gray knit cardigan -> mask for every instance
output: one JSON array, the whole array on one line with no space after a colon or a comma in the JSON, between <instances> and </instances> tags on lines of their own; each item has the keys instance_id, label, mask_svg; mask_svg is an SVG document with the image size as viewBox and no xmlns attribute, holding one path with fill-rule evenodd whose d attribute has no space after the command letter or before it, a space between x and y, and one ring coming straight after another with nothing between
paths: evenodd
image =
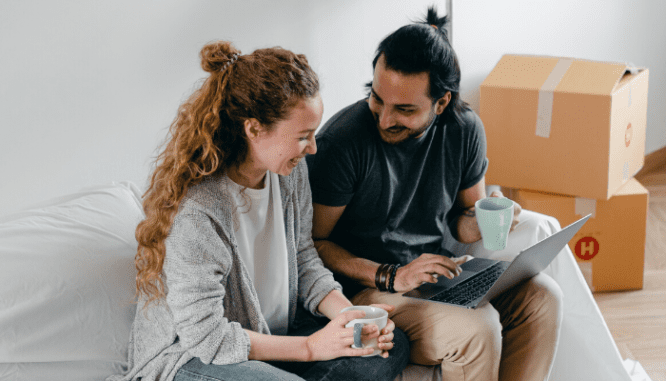
<instances>
[{"instance_id":1,"label":"gray knit cardigan","mask_svg":"<svg viewBox=\"0 0 666 381\"><path fill-rule=\"evenodd\" d=\"M228 187L229 178L225 176L213 176L188 190L174 219L166 244L166 256L163 268L163 277L167 288L166 302L143 309L145 300L139 300L130 338L128 356L129 366L127 374L110 376L107 381L134 380L141 376L142 381L164 380L171 381L179 368L194 357L200 358L203 363L229 364L247 361L250 349L250 338L243 328L268 335L269 328L262 314L253 282L240 258L233 226L234 201ZM288 177L279 176L289 263L289 325L294 323L298 303L315 315L321 316L317 311L318 304L330 291L342 288L333 278L332 273L324 267L311 239L312 205L306 165L302 160Z\"/></svg>"}]
</instances>

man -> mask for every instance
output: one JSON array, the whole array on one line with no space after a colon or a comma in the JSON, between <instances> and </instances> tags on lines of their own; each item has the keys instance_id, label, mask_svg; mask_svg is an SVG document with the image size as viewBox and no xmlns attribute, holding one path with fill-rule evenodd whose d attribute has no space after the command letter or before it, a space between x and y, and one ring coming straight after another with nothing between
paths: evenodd
<instances>
[{"instance_id":1,"label":"man","mask_svg":"<svg viewBox=\"0 0 666 381\"><path fill-rule=\"evenodd\" d=\"M374 74L368 97L344 109L331 118L317 135L318 154L307 157L314 204L313 238L325 265L333 271L354 304L386 303L396 307L389 317L411 338L411 362L426 365L441 364L444 380L546 380L550 372L557 343L562 313L561 289L551 278L541 274L493 299L490 304L472 310L407 298L401 295L425 282L435 283L438 276L455 277L461 273L460 265L471 257L448 257L446 248L453 238L465 243L477 242L481 237L474 213L474 202L485 196L486 142L481 120L459 97L460 69L445 32L446 17L440 19L431 7L424 22L402 27L381 42L373 62ZM514 227L521 211L519 206L515 210ZM389 271L384 264L399 264Z\"/></svg>"}]
</instances>

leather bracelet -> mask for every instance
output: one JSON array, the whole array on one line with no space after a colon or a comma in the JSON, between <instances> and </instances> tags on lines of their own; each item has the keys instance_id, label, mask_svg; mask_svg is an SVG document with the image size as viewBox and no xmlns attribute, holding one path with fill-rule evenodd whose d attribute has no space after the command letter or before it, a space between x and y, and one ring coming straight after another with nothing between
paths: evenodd
<instances>
[{"instance_id":1,"label":"leather bracelet","mask_svg":"<svg viewBox=\"0 0 666 381\"><path fill-rule=\"evenodd\" d=\"M395 274L399 273L398 272L398 268L400 268L400 265L394 265L392 269L391 270L391 277L389 281L389 292L391 292L395 294L395 288L392 287L395 285Z\"/></svg>"},{"instance_id":2,"label":"leather bracelet","mask_svg":"<svg viewBox=\"0 0 666 381\"><path fill-rule=\"evenodd\" d=\"M379 276L382 265L380 264L376 272L375 277L375 284L377 288L379 288L378 283L379 285Z\"/></svg>"},{"instance_id":3,"label":"leather bracelet","mask_svg":"<svg viewBox=\"0 0 666 381\"><path fill-rule=\"evenodd\" d=\"M384 274L384 269L389 265L387 264L381 264L378 268L375 277L375 284L378 290L383 291L384 291L382 285L385 284L381 279L382 278L382 274Z\"/></svg>"},{"instance_id":4,"label":"leather bracelet","mask_svg":"<svg viewBox=\"0 0 666 381\"><path fill-rule=\"evenodd\" d=\"M384 270L385 277L385 281L383 283L383 289L384 291L388 291L388 288L390 277L391 272L394 265L390 264L392 265L387 266Z\"/></svg>"},{"instance_id":5,"label":"leather bracelet","mask_svg":"<svg viewBox=\"0 0 666 381\"><path fill-rule=\"evenodd\" d=\"M380 284L381 288L380 291L387 291L387 284L389 273L388 271L390 267L391 266L387 264L382 270L382 272L380 278Z\"/></svg>"},{"instance_id":6,"label":"leather bracelet","mask_svg":"<svg viewBox=\"0 0 666 381\"><path fill-rule=\"evenodd\" d=\"M390 276L395 265L393 264L391 264L384 270L386 275L386 277L384 285L384 291L388 291Z\"/></svg>"}]
</instances>

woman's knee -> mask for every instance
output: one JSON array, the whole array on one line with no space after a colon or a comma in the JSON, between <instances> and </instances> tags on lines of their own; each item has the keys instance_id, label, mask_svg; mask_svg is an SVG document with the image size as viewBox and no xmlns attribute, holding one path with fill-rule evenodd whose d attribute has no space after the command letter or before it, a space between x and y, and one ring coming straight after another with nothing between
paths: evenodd
<instances>
[{"instance_id":1,"label":"woman's knee","mask_svg":"<svg viewBox=\"0 0 666 381\"><path fill-rule=\"evenodd\" d=\"M349 379L370 380L392 380L400 374L408 364L410 353L410 345L408 337L402 330L395 328L393 341L394 347L389 352L388 358L377 357L369 358L360 358L350 364L354 369L350 369Z\"/></svg>"},{"instance_id":2,"label":"woman's knee","mask_svg":"<svg viewBox=\"0 0 666 381\"><path fill-rule=\"evenodd\" d=\"M408 338L404 332L397 328L394 331L394 347L389 352L388 358L384 358L379 356L369 357L354 357L342 358L320 364L314 367L303 376L308 380L374 380L392 380L402 373L404 369L408 364L410 351Z\"/></svg>"},{"instance_id":3,"label":"woman's knee","mask_svg":"<svg viewBox=\"0 0 666 381\"><path fill-rule=\"evenodd\" d=\"M405 333L397 327L394 331L394 340L393 338L394 345L393 349L389 351L389 358L391 358L392 367L399 370L400 373L407 366L410 356L410 344L409 339Z\"/></svg>"}]
</instances>

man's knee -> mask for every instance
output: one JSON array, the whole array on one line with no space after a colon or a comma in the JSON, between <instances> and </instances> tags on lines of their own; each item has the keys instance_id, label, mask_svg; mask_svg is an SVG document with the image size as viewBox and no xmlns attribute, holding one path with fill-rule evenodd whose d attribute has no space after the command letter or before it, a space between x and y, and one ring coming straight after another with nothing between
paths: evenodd
<instances>
[{"instance_id":1,"label":"man's knee","mask_svg":"<svg viewBox=\"0 0 666 381\"><path fill-rule=\"evenodd\" d=\"M561 322L563 315L563 293L559 285L549 276L543 273L539 273L526 283L529 288L527 298L530 302L531 309L535 310L537 316L552 317L557 315L557 323Z\"/></svg>"},{"instance_id":2,"label":"man's knee","mask_svg":"<svg viewBox=\"0 0 666 381\"><path fill-rule=\"evenodd\" d=\"M412 361L424 365L435 365L444 362L466 365L477 361L491 363L499 361L501 353L502 341L502 326L497 312L490 304L470 312L467 317L454 321L448 319L438 323L430 323L429 334L412 343L411 356Z\"/></svg>"}]
</instances>

